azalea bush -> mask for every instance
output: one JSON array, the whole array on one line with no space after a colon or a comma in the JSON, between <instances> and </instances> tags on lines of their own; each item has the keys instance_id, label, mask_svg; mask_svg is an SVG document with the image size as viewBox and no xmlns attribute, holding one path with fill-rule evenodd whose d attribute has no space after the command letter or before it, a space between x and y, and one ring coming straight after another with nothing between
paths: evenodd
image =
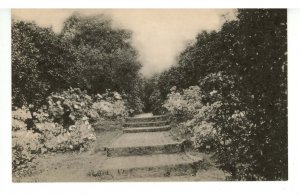
<instances>
[{"instance_id":1,"label":"azalea bush","mask_svg":"<svg viewBox=\"0 0 300 195\"><path fill-rule=\"evenodd\" d=\"M36 157L40 150L41 145L40 144L41 135L39 133L35 133L31 130L21 130L19 131L13 132L12 139L12 167L13 171L16 176L23 176L31 173L32 169L35 165L33 161Z\"/></svg>"},{"instance_id":2,"label":"azalea bush","mask_svg":"<svg viewBox=\"0 0 300 195\"><path fill-rule=\"evenodd\" d=\"M207 147L211 149L215 149L219 141L218 136L218 129L213 119L216 115L219 108L221 107L222 103L218 101L211 104L207 104L199 109L197 115L196 113L191 121L190 119L190 125L192 129L194 135L192 140L195 148L202 150L206 149ZM212 96L215 94L211 94Z\"/></svg>"},{"instance_id":3,"label":"azalea bush","mask_svg":"<svg viewBox=\"0 0 300 195\"><path fill-rule=\"evenodd\" d=\"M217 102L210 104L204 105L202 102L203 94L198 86L192 86L187 89L182 90L181 92L176 90L176 87L171 88L171 92L168 96L168 98L163 106L171 113L178 123L178 129L182 132L178 133L191 141L195 149L203 149L207 146L214 146L216 141L216 130L213 123L208 121L215 115L217 109L221 103ZM215 96L215 92L212 92L210 96Z\"/></svg>"},{"instance_id":4,"label":"azalea bush","mask_svg":"<svg viewBox=\"0 0 300 195\"><path fill-rule=\"evenodd\" d=\"M112 92L109 90L107 90L106 93L102 94L103 95L97 94L96 97L96 101L92 104L92 108L101 118L108 119L122 119L126 118L129 114L130 110L127 109L126 105L126 101L122 99L122 96L117 92Z\"/></svg>"},{"instance_id":5,"label":"azalea bush","mask_svg":"<svg viewBox=\"0 0 300 195\"><path fill-rule=\"evenodd\" d=\"M175 116L175 118L178 122L185 121L189 119L192 119L193 117L203 105L201 102L201 98L202 98L200 90L201 89L197 86L192 86L187 89L185 89L181 92L176 90L176 87L172 87L170 91L170 94L168 94L166 102L162 106L167 109L171 114Z\"/></svg>"},{"instance_id":6,"label":"azalea bush","mask_svg":"<svg viewBox=\"0 0 300 195\"><path fill-rule=\"evenodd\" d=\"M27 130L27 121L31 119L32 117L27 107L23 106L22 108L15 108L12 112L12 170L15 176L23 176L31 173L31 169L34 165L33 161L40 149L40 143L41 135L31 130Z\"/></svg>"},{"instance_id":7,"label":"azalea bush","mask_svg":"<svg viewBox=\"0 0 300 195\"><path fill-rule=\"evenodd\" d=\"M89 147L96 139L94 131L91 125L87 120L87 119L83 118L83 119L76 121L74 125L71 125L68 129L64 129L61 125L57 123L49 122L40 123L36 126L43 132L43 137L41 141L42 145L42 153L51 152L55 152L78 151L86 151Z\"/></svg>"},{"instance_id":8,"label":"azalea bush","mask_svg":"<svg viewBox=\"0 0 300 195\"><path fill-rule=\"evenodd\" d=\"M33 113L34 121L37 131L43 135L41 142L43 146L42 152L52 151L50 152L80 151L87 150L90 145L96 139L94 131L90 121L94 120L98 117L97 113L92 111L92 99L86 92L76 88L71 88L60 93L54 93L47 98L48 104L43 106L37 111Z\"/></svg>"},{"instance_id":9,"label":"azalea bush","mask_svg":"<svg viewBox=\"0 0 300 195\"><path fill-rule=\"evenodd\" d=\"M23 106L22 108L18 108L14 107L12 113L12 130L13 132L21 130L23 131L27 130L27 125L26 121L27 121L32 118L31 114L28 107Z\"/></svg>"},{"instance_id":10,"label":"azalea bush","mask_svg":"<svg viewBox=\"0 0 300 195\"><path fill-rule=\"evenodd\" d=\"M14 109L12 115L13 120L12 127L12 132L13 144L12 148L13 152L13 172L18 175L23 175L26 173L30 173L32 161L39 153L55 152L78 151L83 151L87 150L96 138L94 130L90 122L92 100L90 96L78 89L74 89L70 89L59 93L54 93L47 98L48 104L44 105L34 112L30 112L28 107L16 108Z\"/></svg>"},{"instance_id":11,"label":"azalea bush","mask_svg":"<svg viewBox=\"0 0 300 195\"><path fill-rule=\"evenodd\" d=\"M35 165L34 160L39 154L62 152L78 151L82 152L88 150L92 145L96 139L94 125L96 121L123 119L128 116L129 112L126 105L126 101L122 99L121 95L116 92L112 92L108 91L102 95L90 96L86 92L76 88L72 88L58 93L52 93L47 99L47 103L37 109L30 105L31 107L13 108L12 117L13 121L12 126L12 146L13 160L12 158L13 174L16 176L23 176L31 174L32 169Z\"/></svg>"},{"instance_id":12,"label":"azalea bush","mask_svg":"<svg viewBox=\"0 0 300 195\"><path fill-rule=\"evenodd\" d=\"M71 125L75 124L76 121L84 117L90 116L91 114L90 110L93 102L91 96L88 95L86 91L83 91L78 88L71 88L69 89L64 91L60 93L53 93L46 99L48 100L46 108L48 110L44 110L49 114L49 118L67 128Z\"/></svg>"},{"instance_id":13,"label":"azalea bush","mask_svg":"<svg viewBox=\"0 0 300 195\"><path fill-rule=\"evenodd\" d=\"M193 139L192 140L195 148L202 150L203 150L209 147L210 149L213 148L214 148L216 140L215 139L216 135L216 131L211 123L204 121L201 122L193 127L194 135Z\"/></svg>"}]
</instances>

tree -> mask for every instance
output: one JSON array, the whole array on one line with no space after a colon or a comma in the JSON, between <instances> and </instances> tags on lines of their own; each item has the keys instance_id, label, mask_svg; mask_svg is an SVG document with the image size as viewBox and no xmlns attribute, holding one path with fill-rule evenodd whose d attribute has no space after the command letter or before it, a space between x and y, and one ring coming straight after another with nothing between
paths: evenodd
<instances>
[{"instance_id":1,"label":"tree","mask_svg":"<svg viewBox=\"0 0 300 195\"><path fill-rule=\"evenodd\" d=\"M74 14L67 19L60 34L55 34L51 28L41 28L34 23L19 21L13 21L12 30L12 67L13 89L13 105L20 107L26 104L32 104L38 107L44 103L46 98L52 92L61 91L70 87L87 90L89 94L104 93L109 89L127 95L129 107L140 111L143 105L140 99L142 92L142 79L139 73L141 65L137 59L138 55L137 51L131 46L131 32L127 30L121 29L113 28L111 19L104 15L84 17L78 14Z\"/></svg>"},{"instance_id":2,"label":"tree","mask_svg":"<svg viewBox=\"0 0 300 195\"><path fill-rule=\"evenodd\" d=\"M13 105L19 107L30 104L37 105L41 105L45 100L45 99L51 92L66 88L68 85L68 76L67 72L68 68L73 62L73 55L54 33L51 28L42 28L33 23L13 20L12 25L12 99Z\"/></svg>"},{"instance_id":3,"label":"tree","mask_svg":"<svg viewBox=\"0 0 300 195\"><path fill-rule=\"evenodd\" d=\"M114 90L128 95L128 101L132 107L136 107L135 102L140 102L141 87L139 84L142 79L139 72L141 65L137 59L138 55L137 51L131 46L131 32L127 30L112 27L112 22L110 18L104 15L88 16L83 16L79 14L74 14L65 21L62 32L60 36L64 43L68 44L71 49L77 57L78 61L72 66L75 73L74 79L78 85L78 87L87 89L91 93L104 93L108 89ZM138 107L141 107L140 103Z\"/></svg>"},{"instance_id":4,"label":"tree","mask_svg":"<svg viewBox=\"0 0 300 195\"><path fill-rule=\"evenodd\" d=\"M179 56L177 65L159 75L154 88L161 99L165 101L167 92L173 84L179 89L184 89L194 85L200 85L204 105L212 105L216 101L221 102L221 106L217 108L217 113L206 121L213 123L218 136L216 156L219 167L231 174L233 179L244 180L286 180L288 176L287 141L287 11L278 9L239 9L236 14L237 19L232 21L226 21L218 32L203 32L198 35L195 42L187 47ZM217 99L211 99L210 93L216 94Z\"/></svg>"},{"instance_id":5,"label":"tree","mask_svg":"<svg viewBox=\"0 0 300 195\"><path fill-rule=\"evenodd\" d=\"M137 52L131 45L131 32L127 30L113 28L111 19L104 15L88 16L82 16L78 14L74 14L65 21L61 36L64 42L68 43L74 52L78 57L80 69L78 77L86 81L81 83L82 87L87 87L92 93L105 92L105 89L110 88L113 90L130 92L131 86L131 81L138 77L138 72L141 66L137 59Z\"/></svg>"}]
</instances>

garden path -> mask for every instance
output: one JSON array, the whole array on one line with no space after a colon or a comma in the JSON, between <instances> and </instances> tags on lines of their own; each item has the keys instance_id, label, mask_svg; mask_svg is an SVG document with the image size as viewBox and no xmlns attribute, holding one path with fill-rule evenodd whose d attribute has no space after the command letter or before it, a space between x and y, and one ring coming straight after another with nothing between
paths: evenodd
<instances>
[{"instance_id":1,"label":"garden path","mask_svg":"<svg viewBox=\"0 0 300 195\"><path fill-rule=\"evenodd\" d=\"M152 114L147 113L128 118L123 128L123 134L108 146L106 148L107 159L98 165L89 172L90 175L103 179L137 178L154 177L165 177L187 175L195 175L198 170L200 169L204 159L200 156L193 156L186 153L184 149L184 142L182 141L174 140L169 131L171 128L169 124L169 119L168 115L153 116Z\"/></svg>"}]
</instances>

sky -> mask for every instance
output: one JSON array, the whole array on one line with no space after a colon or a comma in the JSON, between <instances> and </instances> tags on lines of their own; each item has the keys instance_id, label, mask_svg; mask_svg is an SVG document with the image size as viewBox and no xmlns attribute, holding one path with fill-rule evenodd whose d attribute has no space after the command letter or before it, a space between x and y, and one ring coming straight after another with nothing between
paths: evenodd
<instances>
[{"instance_id":1,"label":"sky","mask_svg":"<svg viewBox=\"0 0 300 195\"><path fill-rule=\"evenodd\" d=\"M192 42L195 38L197 34L204 30L210 31L219 29L225 21L222 15L226 15L227 19L234 19L234 10L230 9L13 9L12 14L14 18L35 22L42 27L52 27L57 34L61 31L64 21L76 11L83 15L107 14L111 16L115 27L128 29L133 32L132 43L139 53L139 60L143 66L140 72L147 77L167 69L176 63L176 58L186 46L188 42Z\"/></svg>"}]
</instances>

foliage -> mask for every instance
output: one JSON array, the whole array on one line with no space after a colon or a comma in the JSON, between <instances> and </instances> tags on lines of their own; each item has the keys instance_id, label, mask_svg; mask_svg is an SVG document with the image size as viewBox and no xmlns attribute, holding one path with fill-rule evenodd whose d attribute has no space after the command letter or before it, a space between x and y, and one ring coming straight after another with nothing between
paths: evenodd
<instances>
[{"instance_id":1,"label":"foliage","mask_svg":"<svg viewBox=\"0 0 300 195\"><path fill-rule=\"evenodd\" d=\"M72 88L58 93L52 93L47 99L47 103L32 113L27 107L18 108L13 111L13 122L12 126L13 130L13 171L15 175L22 176L26 174L30 174L33 165L32 161L39 153L76 151L83 151L87 150L96 138L93 126L93 122L98 122L102 119L119 120L127 116L129 112L122 97L119 93L108 91L102 95L98 94L94 97L89 96L86 91L82 91L78 88ZM33 122L32 129L28 127Z\"/></svg>"},{"instance_id":2,"label":"foliage","mask_svg":"<svg viewBox=\"0 0 300 195\"><path fill-rule=\"evenodd\" d=\"M32 161L37 154L49 152L82 151L88 149L89 145L96 139L94 131L92 126L89 122L90 112L92 104L92 98L79 89L74 89L70 89L59 93L54 93L48 97L48 105L44 105L36 111L31 114L28 108L23 106L22 109L17 109L13 111L13 170L14 174L19 175L30 174ZM32 128L34 129L29 129L29 123L33 123Z\"/></svg>"},{"instance_id":3,"label":"foliage","mask_svg":"<svg viewBox=\"0 0 300 195\"><path fill-rule=\"evenodd\" d=\"M12 101L14 106L20 107L23 105L27 105L32 104L38 106L42 105L44 102L46 97L53 91L66 88L69 78L68 69L74 61L75 58L66 45L62 43L57 35L49 28L42 28L33 23L13 20L12 23Z\"/></svg>"},{"instance_id":4,"label":"foliage","mask_svg":"<svg viewBox=\"0 0 300 195\"><path fill-rule=\"evenodd\" d=\"M41 135L37 133L35 133L31 130L27 131L28 130L20 130L18 131L13 131L12 138L12 169L15 175L18 176L23 176L31 173L32 167L34 167L33 159L34 159L39 151L40 147L40 139Z\"/></svg>"},{"instance_id":5,"label":"foliage","mask_svg":"<svg viewBox=\"0 0 300 195\"><path fill-rule=\"evenodd\" d=\"M216 138L216 131L212 123L209 123L205 121L201 121L203 122L197 123L197 125L193 127L194 135L193 139L192 140L194 143L194 147L199 149L202 150L206 149L206 147L210 147L210 149L214 147L215 146Z\"/></svg>"},{"instance_id":6,"label":"foliage","mask_svg":"<svg viewBox=\"0 0 300 195\"><path fill-rule=\"evenodd\" d=\"M54 152L79 151L83 151L87 150L90 145L96 138L92 127L90 123L84 118L81 120L76 121L74 125L72 125L67 129L65 129L60 125L56 123L46 122L37 124L37 126L44 136L41 141L43 145L42 152L50 152L48 151Z\"/></svg>"},{"instance_id":7,"label":"foliage","mask_svg":"<svg viewBox=\"0 0 300 195\"><path fill-rule=\"evenodd\" d=\"M161 91L158 87L158 83L159 75L157 74L152 77L152 78L145 80L144 89L144 94L143 99L145 106L145 112L151 112L154 114L163 114L164 112L163 108L162 106L164 102L164 98L161 93Z\"/></svg>"},{"instance_id":8,"label":"foliage","mask_svg":"<svg viewBox=\"0 0 300 195\"><path fill-rule=\"evenodd\" d=\"M14 108L16 109L12 111L12 121L13 119L12 126L12 131L27 130L27 126L26 121L32 118L29 109L27 107L23 106L22 108Z\"/></svg>"},{"instance_id":9,"label":"foliage","mask_svg":"<svg viewBox=\"0 0 300 195\"><path fill-rule=\"evenodd\" d=\"M60 93L53 93L47 98L48 104L47 108L48 110L49 118L53 119L53 121L63 125L64 128L70 127L68 126L75 124L76 121L83 118L84 117L89 116L92 103L92 99L89 95L88 96L86 91L82 91L78 88L71 88L69 89L64 91Z\"/></svg>"},{"instance_id":10,"label":"foliage","mask_svg":"<svg viewBox=\"0 0 300 195\"><path fill-rule=\"evenodd\" d=\"M125 102L122 98L120 94L116 92L112 92L109 90L108 89L106 93L101 95L99 94L96 95L97 101L92 105L92 109L96 111L99 115L100 116L107 119L123 119L127 117L128 115L129 110L126 107Z\"/></svg>"},{"instance_id":11,"label":"foliage","mask_svg":"<svg viewBox=\"0 0 300 195\"><path fill-rule=\"evenodd\" d=\"M179 90L186 89L190 86L198 85L202 94L201 99L202 107L199 112L203 112L204 107L213 108L212 114L208 117L193 115L191 124L191 116L186 118L186 127L193 127L192 132L215 132L214 139L217 163L223 170L229 172L234 180L286 180L288 175L287 166L287 49L287 10L257 9L239 9L236 14L236 20L226 21L218 32L202 32L196 38L196 42L189 45L179 56L177 64L167 71L156 77L153 87L153 91L159 91L160 99L164 100L170 97L164 94L174 85ZM171 93L174 101L184 97ZM180 99L183 104L185 99Z\"/></svg>"},{"instance_id":12,"label":"foliage","mask_svg":"<svg viewBox=\"0 0 300 195\"><path fill-rule=\"evenodd\" d=\"M95 139L95 135L94 130L89 121L92 121L99 117L97 113L92 111L92 107L93 101L86 91L82 91L78 88L71 88L60 93L52 93L47 99L49 103L38 110L38 111L33 113L34 121L36 129L39 132L43 135L42 143L44 147L43 152L49 151L54 152L61 151L86 150Z\"/></svg>"},{"instance_id":13,"label":"foliage","mask_svg":"<svg viewBox=\"0 0 300 195\"><path fill-rule=\"evenodd\" d=\"M42 28L32 22L27 22L16 20L12 20L12 102L14 107L13 116L13 172L30 172L31 162L37 154L49 152L81 151L86 150L95 139L93 124L96 120L103 118L116 119L124 118L130 113L142 112L143 104L141 100L143 86L142 77L138 72L141 66L137 59L137 52L131 45L131 32L126 30L113 28L110 19L105 16L90 16L86 17L75 14L65 21L61 34L55 34L51 28ZM104 94L107 89L112 89L116 99L110 99ZM97 99L94 94L103 94L104 99ZM16 109L23 106L31 106L28 108Z\"/></svg>"},{"instance_id":14,"label":"foliage","mask_svg":"<svg viewBox=\"0 0 300 195\"><path fill-rule=\"evenodd\" d=\"M77 57L77 61L72 70L74 71L73 78L78 82L78 88L87 89L89 93L95 94L100 93L105 93L108 88L112 90L128 96L127 100L133 109L137 108L138 111L140 108L139 104L136 104L142 93L140 84L142 79L139 73L141 66L137 59L137 51L131 46L131 32L125 29L113 28L111 19L107 15L83 16L77 13L69 17L64 23L63 29L60 35L61 39L67 44Z\"/></svg>"},{"instance_id":15,"label":"foliage","mask_svg":"<svg viewBox=\"0 0 300 195\"><path fill-rule=\"evenodd\" d=\"M34 165L33 161L39 149L39 143L40 135L37 133L35 133L31 130L27 130L26 120L31 119L31 115L28 108L24 107L12 111L12 146L12 170L16 176L23 176L31 173L31 169Z\"/></svg>"},{"instance_id":16,"label":"foliage","mask_svg":"<svg viewBox=\"0 0 300 195\"><path fill-rule=\"evenodd\" d=\"M214 123L208 121L216 115L216 110L220 107L221 103L219 101L212 104L205 105L202 103L204 95L202 93L199 86L192 86L187 89L182 90L182 92L177 91L175 87L171 88L171 92L168 96L168 98L163 106L172 114L175 120L178 124L180 130L180 134L186 134L188 139L193 142L194 148L203 150L207 146L214 146L216 141L216 130L214 127ZM213 97L215 93L211 93L211 97Z\"/></svg>"},{"instance_id":17,"label":"foliage","mask_svg":"<svg viewBox=\"0 0 300 195\"><path fill-rule=\"evenodd\" d=\"M176 91L176 87L171 88L171 92L168 96L168 98L163 106L164 107L172 114L176 116L176 118L180 121L193 118L194 114L198 111L198 109L202 107L201 98L200 88L197 86L192 86L187 89L183 90L182 94Z\"/></svg>"},{"instance_id":18,"label":"foliage","mask_svg":"<svg viewBox=\"0 0 300 195\"><path fill-rule=\"evenodd\" d=\"M13 112L13 132L21 134L15 135L15 143L19 143L14 150L22 162L30 162L32 153L22 154L29 151L27 141L21 142L21 135L30 132L27 140L31 140L38 133L46 137L41 137L42 148L53 151L85 148L84 143L92 139L90 123L100 117L124 117L129 113L140 112L144 105L146 110L152 110L155 114L169 111L174 114L186 134L190 133L196 148L202 148L208 144L214 147L218 166L231 174L233 180L284 180L288 179L287 118L287 11L278 9L239 9L236 14L236 20L225 22L219 31L205 32L198 33L194 43L190 43L178 57L177 63L170 69L146 81L139 75L140 65L137 59L137 53L131 45L131 31L113 28L110 19L105 16L82 16L76 13L65 21L62 33L56 36L50 28L40 28L36 24L13 20L12 31L12 53L13 105L18 107L31 104L30 113L36 112L30 120L29 110ZM99 99L94 102L92 94L104 94L108 88L123 95L121 100ZM68 87L87 89L87 92L77 91ZM44 103L45 107L38 110ZM28 121L35 121L31 125Z\"/></svg>"},{"instance_id":19,"label":"foliage","mask_svg":"<svg viewBox=\"0 0 300 195\"><path fill-rule=\"evenodd\" d=\"M52 93L60 92L69 89L70 87L84 89L90 95L101 93L105 93L106 89L111 89L117 91L121 94L126 94L128 104L136 112L140 112L143 107L141 100L142 92L142 79L139 73L141 66L137 59L137 53L131 44L131 32L124 29L119 29L112 27L111 19L104 15L90 16L82 16L78 14L74 14L65 21L62 32L56 35L51 28L43 28L31 22L26 22L17 20L13 20L12 29L12 98L13 105L19 107L31 104L37 108L46 103L46 98Z\"/></svg>"}]
</instances>

